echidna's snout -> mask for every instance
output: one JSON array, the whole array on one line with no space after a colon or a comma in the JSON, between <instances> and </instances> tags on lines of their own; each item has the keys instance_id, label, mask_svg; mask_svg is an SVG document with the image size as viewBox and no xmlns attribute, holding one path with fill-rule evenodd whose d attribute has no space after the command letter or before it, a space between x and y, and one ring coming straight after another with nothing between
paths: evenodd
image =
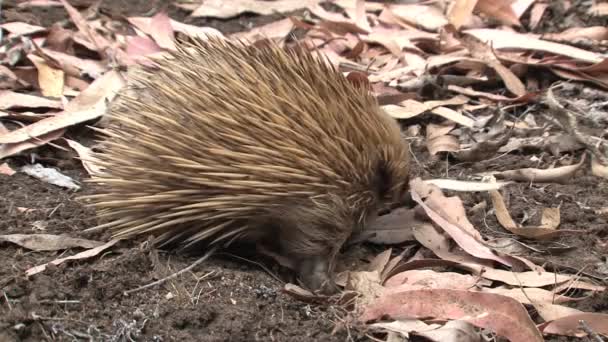
<instances>
[{"instance_id":1,"label":"echidna's snout","mask_svg":"<svg viewBox=\"0 0 608 342\"><path fill-rule=\"evenodd\" d=\"M298 264L298 274L301 281L307 289L326 295L331 295L339 292L339 290L335 283L330 271L330 267L331 261L330 256L315 256L300 260Z\"/></svg>"}]
</instances>

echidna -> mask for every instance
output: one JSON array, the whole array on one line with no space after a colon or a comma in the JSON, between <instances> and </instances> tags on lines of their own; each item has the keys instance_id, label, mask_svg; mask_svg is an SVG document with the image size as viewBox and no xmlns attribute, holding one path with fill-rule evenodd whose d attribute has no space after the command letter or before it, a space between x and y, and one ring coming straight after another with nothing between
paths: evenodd
<instances>
[{"instance_id":1,"label":"echidna","mask_svg":"<svg viewBox=\"0 0 608 342\"><path fill-rule=\"evenodd\" d=\"M91 178L96 185L96 194L87 197L97 210L103 224L95 228L110 228L118 238L152 233L159 243L177 242L183 246L201 242L206 246L243 240L256 243L289 261L306 287L327 292L336 290L331 275L336 254L352 232L361 230L382 205L399 201L407 190L409 154L407 144L402 140L398 124L382 110L367 88L350 82L328 62L302 48L282 48L276 42L257 47L228 39L208 38L179 43L177 51L147 67L143 67L133 80L136 87L124 92L109 110L110 124L104 131L106 135L95 158L103 170Z\"/></svg>"}]
</instances>

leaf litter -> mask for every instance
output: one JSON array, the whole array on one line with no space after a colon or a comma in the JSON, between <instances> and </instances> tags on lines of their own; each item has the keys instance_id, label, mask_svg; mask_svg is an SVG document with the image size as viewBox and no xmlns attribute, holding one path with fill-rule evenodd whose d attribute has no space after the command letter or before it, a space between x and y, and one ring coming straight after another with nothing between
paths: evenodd
<instances>
[{"instance_id":1,"label":"leaf litter","mask_svg":"<svg viewBox=\"0 0 608 342\"><path fill-rule=\"evenodd\" d=\"M483 196L497 222L492 228L525 244L535 243L535 250L567 233L580 233L584 227L561 221L560 207L545 206L536 199L519 198L541 213L540 224L516 223L503 194L524 186L572 185L582 173L600 181L608 177L605 133L608 116L593 119L586 116L592 105L573 103L571 92L580 90L571 84L608 90L606 61L602 49L608 33L603 26L573 27L557 32L539 34L534 30L545 22L552 5L540 0L497 1L469 0L391 4L357 0L334 1L330 9L318 0L296 2L247 0L215 1L177 1L175 5L196 18L233 18L249 12L260 16L283 13L285 17L229 36L255 42L270 38L288 45L295 38L326 55L333 65L368 82L378 98L399 99L382 105L387 112L415 134L406 137L416 151L426 151L430 160L446 162L446 173L438 177L413 178L411 192L416 209L395 209L379 218L367 236L358 237L377 245L392 245L361 270L349 269L340 273L338 284L357 294L355 305L360 320L379 332L442 340L465 334L467 341L481 340L486 329L514 341L541 341L542 333L570 336L607 334L608 318L604 313L583 312L561 304L583 299L595 292L605 292L605 286L584 275L550 270L536 259L494 247L486 231L468 219L475 214L459 196ZM102 123L108 105L125 85L129 68L175 48L175 37L215 35L224 36L220 30L174 20L165 12L116 19L95 11L94 6L84 11L63 0L20 2L19 7L64 7L72 25L46 27L18 20L0 24L4 32L0 49L3 65L0 110L7 111L0 118L10 129L0 132L0 158L9 162L0 166L1 173L12 177L16 169L51 183L76 190L80 187L59 171L31 161L23 165L14 162L20 157L32 160L42 148L61 149L54 142L71 132L87 130L88 123ZM58 236L15 234L0 238L36 250L84 247L90 250L49 262L57 265L73 259L94 257L114 244L113 240L103 246L62 241L65 245L54 246ZM91 144L69 135L62 138L89 173L97 167L88 160ZM504 155L533 160L538 167L486 170L489 162ZM283 290L301 300L325 301L290 283ZM448 173L450 163L486 166L455 175ZM598 16L608 15L602 4L593 4L588 12ZM417 244L416 254L398 253L402 244ZM44 271L47 263L26 270L28 276ZM531 316L526 309L536 308L541 318ZM606 207L590 208L599 213Z\"/></svg>"}]
</instances>

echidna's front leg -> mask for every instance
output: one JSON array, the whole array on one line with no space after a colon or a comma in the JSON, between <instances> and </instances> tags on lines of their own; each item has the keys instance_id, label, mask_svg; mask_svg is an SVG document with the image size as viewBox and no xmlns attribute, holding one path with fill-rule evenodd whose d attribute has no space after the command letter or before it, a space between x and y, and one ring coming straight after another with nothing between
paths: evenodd
<instances>
[{"instance_id":1,"label":"echidna's front leg","mask_svg":"<svg viewBox=\"0 0 608 342\"><path fill-rule=\"evenodd\" d=\"M298 263L298 275L303 284L309 289L322 294L329 295L337 293L338 289L330 273L330 262L331 258L328 254L327 256L302 256Z\"/></svg>"}]
</instances>

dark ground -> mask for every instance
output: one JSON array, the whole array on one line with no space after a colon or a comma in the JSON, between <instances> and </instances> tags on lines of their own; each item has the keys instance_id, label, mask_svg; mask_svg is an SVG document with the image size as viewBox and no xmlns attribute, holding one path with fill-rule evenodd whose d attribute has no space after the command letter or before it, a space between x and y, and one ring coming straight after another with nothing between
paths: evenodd
<instances>
[{"instance_id":1,"label":"dark ground","mask_svg":"<svg viewBox=\"0 0 608 342\"><path fill-rule=\"evenodd\" d=\"M81 340L128 340L128 334L135 340L150 341L194 340L203 341L330 341L367 340L363 333L340 328L342 313L337 306L317 306L298 301L281 292L282 285L256 264L227 256L216 257L196 267L193 271L157 287L123 296L122 292L164 277L191 264L195 257L148 249L142 242L123 242L104 254L90 259L65 263L27 279L23 275L26 269L69 253L30 252L11 244L0 244L0 341ZM606 216L597 215L594 210L607 206L608 184L582 171L571 184L528 185L522 184L509 187L510 195L509 209L516 221L542 207L560 206L562 221L560 228L578 230L582 233L564 236L559 242L572 248L554 255L530 252L527 256L550 269L575 272L582 270L592 275L601 275L598 271L606 265L608 225ZM93 212L83 207L75 198L88 192L87 184L77 193L49 185L19 173L9 177L0 174L0 234L23 233L44 233L83 236L81 231L96 224ZM449 176L455 177L481 171L501 170L538 166L528 156L514 154L473 165L449 163ZM509 236L490 212L491 203L485 194L459 194L469 209L484 200L489 204L487 210L468 214L472 222L487 237ZM115 13L119 8L122 15L150 15L165 1L139 1L111 0L102 2L101 9L107 13ZM4 20L25 20L47 26L66 17L63 9L55 8L47 11L21 12L3 11ZM422 147L413 147L420 164L414 163L415 173L426 178L447 176L445 160L433 161ZM198 20L194 24L215 26L225 32L237 32L259 24L276 20L278 16L262 18L243 16L227 22ZM56 156L58 160L42 160L47 166L60 165L61 171L81 182L88 177L78 162ZM608 312L608 295L602 294L569 304L583 311ZM186 13L169 6L169 14L175 19L185 21ZM8 161L14 168L25 163L27 159L13 158ZM35 151L43 156L54 156L50 147ZM543 165L549 165L554 158L545 156ZM20 212L19 207L36 209L28 213ZM535 245L545 249L548 245L544 242ZM367 247L379 252L385 247ZM100 239L108 236L85 236Z\"/></svg>"}]
</instances>

